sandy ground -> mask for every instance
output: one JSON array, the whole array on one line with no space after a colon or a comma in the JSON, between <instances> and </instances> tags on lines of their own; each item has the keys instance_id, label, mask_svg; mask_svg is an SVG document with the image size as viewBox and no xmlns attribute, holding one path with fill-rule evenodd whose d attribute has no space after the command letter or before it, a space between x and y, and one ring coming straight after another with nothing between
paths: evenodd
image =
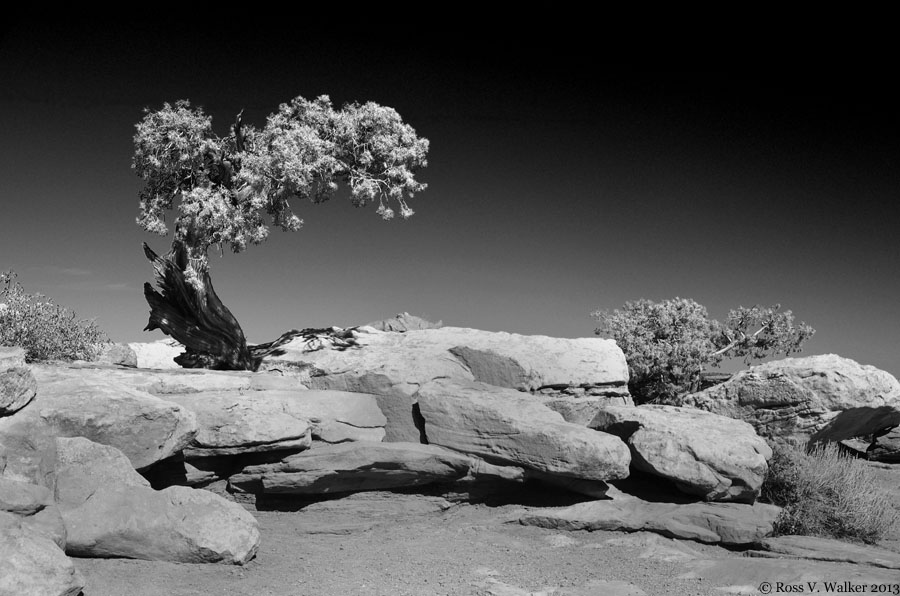
<instances>
[{"instance_id":1,"label":"sandy ground","mask_svg":"<svg viewBox=\"0 0 900 596\"><path fill-rule=\"evenodd\" d=\"M514 521L527 505L563 504L519 498L517 503L485 504L453 503L437 496L372 492L282 510L252 511L259 521L263 541L255 559L243 567L122 560L74 559L87 582L84 596L177 596L210 595L253 596L622 596L695 596L722 595L715 581L678 578L686 573L690 561L731 559L741 566L748 559L724 548L687 541L677 541L643 533L569 532L522 526ZM849 577L853 567L833 564L826 570L835 577ZM900 471L881 472L886 481L897 487ZM885 544L900 552L900 535Z\"/></svg>"}]
</instances>

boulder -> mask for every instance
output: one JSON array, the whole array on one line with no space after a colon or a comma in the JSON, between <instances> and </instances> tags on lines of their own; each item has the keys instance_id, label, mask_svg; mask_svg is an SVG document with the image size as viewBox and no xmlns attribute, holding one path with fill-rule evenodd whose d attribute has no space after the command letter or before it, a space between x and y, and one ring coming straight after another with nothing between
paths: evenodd
<instances>
[{"instance_id":1,"label":"boulder","mask_svg":"<svg viewBox=\"0 0 900 596\"><path fill-rule=\"evenodd\" d=\"M258 391L245 393L230 392L224 393L208 392L165 396L170 400L196 414L199 430L184 453L187 458L227 455L289 449L303 450L310 447L312 440L310 419L296 405L296 396L307 392L292 393L268 391Z\"/></svg>"},{"instance_id":2,"label":"boulder","mask_svg":"<svg viewBox=\"0 0 900 596\"><path fill-rule=\"evenodd\" d=\"M138 360L136 352L129 344L115 343L110 343L102 346L101 351L93 361L99 364L105 364L130 368L136 368L138 365Z\"/></svg>"},{"instance_id":3,"label":"boulder","mask_svg":"<svg viewBox=\"0 0 900 596\"><path fill-rule=\"evenodd\" d=\"M453 327L413 330L402 333L381 332L369 327L361 327L352 332L358 347L339 349L327 345L320 349L310 349L300 338L286 345L284 355L265 360L264 367L287 368L298 363L312 368L312 376L308 382L311 388L362 392L379 396L379 406L387 417L386 441L419 441L421 428L417 426L414 412L415 394L419 387L429 381L441 378L462 381L480 381L524 391L557 390L574 387L597 393L627 394L628 371L624 356L613 340L594 338L568 339L514 334Z\"/></svg>"},{"instance_id":4,"label":"boulder","mask_svg":"<svg viewBox=\"0 0 900 596\"><path fill-rule=\"evenodd\" d=\"M78 572L73 563L53 540L24 524L4 522L3 517L8 514L0 513L0 596L75 596L81 593L85 585L84 579Z\"/></svg>"},{"instance_id":5,"label":"boulder","mask_svg":"<svg viewBox=\"0 0 900 596\"><path fill-rule=\"evenodd\" d=\"M25 362L25 350L20 347L6 347L0 346L0 417L11 415L26 406L36 396L37 382L30 369Z\"/></svg>"},{"instance_id":6,"label":"boulder","mask_svg":"<svg viewBox=\"0 0 900 596\"><path fill-rule=\"evenodd\" d=\"M754 504L697 502L682 504L646 501L611 489L612 499L588 501L561 508L538 508L530 510L518 519L521 524L564 530L647 531L655 532L671 538L687 539L726 546L745 546L757 544L773 532L773 525L781 510L778 506L759 503Z\"/></svg>"},{"instance_id":7,"label":"boulder","mask_svg":"<svg viewBox=\"0 0 900 596\"><path fill-rule=\"evenodd\" d=\"M119 557L192 563L219 562L242 565L254 557L260 537L256 520L239 505L207 491L175 486L159 491L153 490L144 478L132 469L126 456L112 447L93 443L82 438L60 439L60 461L57 472L58 502L68 533L66 552L74 556L93 557Z\"/></svg>"},{"instance_id":8,"label":"boulder","mask_svg":"<svg viewBox=\"0 0 900 596\"><path fill-rule=\"evenodd\" d=\"M757 433L771 441L804 444L815 434L819 440L837 441L853 437L872 434L882 429L900 424L900 382L885 371L831 354L771 361L733 375L730 380L702 391L682 397L677 405L689 406L749 422L756 428ZM843 420L838 419L843 412L848 412Z\"/></svg>"},{"instance_id":9,"label":"boulder","mask_svg":"<svg viewBox=\"0 0 900 596\"><path fill-rule=\"evenodd\" d=\"M230 479L230 486L242 492L296 494L325 494L361 491L382 490L458 480L469 472L471 462L469 458L437 446L414 443L354 443L322 446L286 458L281 462L249 467Z\"/></svg>"},{"instance_id":10,"label":"boulder","mask_svg":"<svg viewBox=\"0 0 900 596\"><path fill-rule=\"evenodd\" d=\"M699 496L708 501L753 502L758 495L768 469L767 462L773 451L748 423L700 410L664 405L643 405L635 407L612 406L599 410L588 427L618 436L627 443L631 451L631 464L634 469L672 480L679 489L688 494Z\"/></svg>"},{"instance_id":11,"label":"boulder","mask_svg":"<svg viewBox=\"0 0 900 596\"><path fill-rule=\"evenodd\" d=\"M867 451L868 459L874 461L889 463L900 463L900 426L891 430L885 434L877 437L869 446Z\"/></svg>"},{"instance_id":12,"label":"boulder","mask_svg":"<svg viewBox=\"0 0 900 596\"><path fill-rule=\"evenodd\" d=\"M127 343L128 347L135 353L137 361L137 367L143 369L181 369L180 365L175 362L174 358L180 355L184 350L184 346L175 340L169 338L165 338L155 342L143 343L138 342L134 343Z\"/></svg>"},{"instance_id":13,"label":"boulder","mask_svg":"<svg viewBox=\"0 0 900 596\"><path fill-rule=\"evenodd\" d=\"M143 469L180 451L190 443L197 431L196 417L192 412L176 404L130 388L116 381L81 376L72 373L73 369L43 367L34 369L40 388L40 395L34 407L23 413L38 417L52 428L57 437L86 437L96 442L117 447L127 455L135 469Z\"/></svg>"},{"instance_id":14,"label":"boulder","mask_svg":"<svg viewBox=\"0 0 900 596\"><path fill-rule=\"evenodd\" d=\"M549 409L534 396L478 382L454 382L442 379L424 384L417 393L418 406L424 421L424 430L428 442L482 458L490 463L516 466L562 477L602 481L627 477L630 460L628 448L618 437L564 421L560 414Z\"/></svg>"}]
</instances>

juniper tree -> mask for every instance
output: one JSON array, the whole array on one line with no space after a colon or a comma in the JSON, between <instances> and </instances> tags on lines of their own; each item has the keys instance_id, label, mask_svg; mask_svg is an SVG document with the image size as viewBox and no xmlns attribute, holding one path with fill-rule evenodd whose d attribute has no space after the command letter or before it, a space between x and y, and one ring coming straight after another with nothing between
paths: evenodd
<instances>
[{"instance_id":1,"label":"juniper tree","mask_svg":"<svg viewBox=\"0 0 900 596\"><path fill-rule=\"evenodd\" d=\"M208 250L212 247L240 252L267 239L271 225L286 231L298 231L304 222L293 211L299 199L319 203L329 200L343 182L349 187L351 203L359 207L378 202L376 213L384 219L414 215L406 200L427 187L415 178L416 172L427 164L428 139L420 138L394 109L373 103L350 103L336 110L326 95L311 101L298 97L280 106L260 129L244 124L239 113L228 135L221 137L213 133L211 117L185 99L147 113L135 127L133 168L144 181L137 223L146 231L162 235L170 233L167 214L174 211L172 248L161 257L144 244L145 255L153 261L161 293L145 283L144 292L152 311L146 330L159 329L186 345L186 352L176 360L184 366L235 369L256 369L262 356L288 338L258 346L248 346L238 322L215 294L209 276Z\"/></svg>"},{"instance_id":2,"label":"juniper tree","mask_svg":"<svg viewBox=\"0 0 900 596\"><path fill-rule=\"evenodd\" d=\"M675 298L657 303L646 299L626 303L623 308L612 311L600 310L591 313L601 324L594 333L614 339L625 354L630 374L629 388L638 402L664 402L682 393L697 390L705 367L718 365L726 358L743 358L746 363L781 354L786 355L801 351L803 345L816 331L803 322L795 325L792 311L780 311L780 305L733 309L723 323L710 318L705 307L690 299Z\"/></svg>"}]
</instances>

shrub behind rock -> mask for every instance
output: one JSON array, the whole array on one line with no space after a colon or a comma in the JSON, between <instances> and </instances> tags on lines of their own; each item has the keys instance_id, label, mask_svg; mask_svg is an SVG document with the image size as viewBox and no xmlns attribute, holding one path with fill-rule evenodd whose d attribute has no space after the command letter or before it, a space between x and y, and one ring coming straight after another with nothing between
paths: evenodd
<instances>
[{"instance_id":1,"label":"shrub behind rock","mask_svg":"<svg viewBox=\"0 0 900 596\"><path fill-rule=\"evenodd\" d=\"M782 446L775 449L773 457L769 462L769 474L763 486L762 495L765 500L780 506L784 509L776 524L776 531L781 534L811 535L858 540L869 543L877 542L889 532L900 519L900 512L893 507L891 494L879 486L874 476L864 462L841 452L834 442L807 452L800 446Z\"/></svg>"},{"instance_id":2,"label":"shrub behind rock","mask_svg":"<svg viewBox=\"0 0 900 596\"><path fill-rule=\"evenodd\" d=\"M0 273L0 345L24 347L27 362L62 360L93 360L108 340L105 334L94 321L78 319L73 311L55 304L49 299L39 294L28 294L16 280L15 272Z\"/></svg>"}]
</instances>

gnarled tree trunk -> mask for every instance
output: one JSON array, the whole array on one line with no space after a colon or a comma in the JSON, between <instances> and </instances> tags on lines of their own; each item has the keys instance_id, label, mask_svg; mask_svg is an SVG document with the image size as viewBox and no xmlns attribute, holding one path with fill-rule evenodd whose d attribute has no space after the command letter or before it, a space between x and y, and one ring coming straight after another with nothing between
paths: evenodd
<instances>
[{"instance_id":1,"label":"gnarled tree trunk","mask_svg":"<svg viewBox=\"0 0 900 596\"><path fill-rule=\"evenodd\" d=\"M248 345L240 324L216 294L206 269L191 274L199 275L201 284L191 284L187 274L190 262L188 251L183 242L175 241L171 250L163 256L158 255L144 242L143 247L146 256L153 263L156 281L161 291L155 290L150 283L144 283L144 294L151 309L146 331L158 329L185 345L185 351L174 360L184 368L203 368L219 370L258 370L264 357L281 353L280 347L297 337L304 337L308 345L322 347L325 337L334 349L342 350L357 345L352 333L355 328L344 330L333 328L290 330L274 341L256 345Z\"/></svg>"},{"instance_id":2,"label":"gnarled tree trunk","mask_svg":"<svg viewBox=\"0 0 900 596\"><path fill-rule=\"evenodd\" d=\"M207 271L197 272L202 282L202 291L185 278L189 263L187 250L183 242L175 241L169 253L160 257L147 244L143 244L145 255L153 263L156 280L161 292L156 291L149 282L144 284L144 294L151 309L150 318L145 331L159 329L184 345L187 351L175 359L181 366L188 368L205 368L225 370L256 370L261 359L255 359L248 346L240 324L216 294Z\"/></svg>"}]
</instances>

